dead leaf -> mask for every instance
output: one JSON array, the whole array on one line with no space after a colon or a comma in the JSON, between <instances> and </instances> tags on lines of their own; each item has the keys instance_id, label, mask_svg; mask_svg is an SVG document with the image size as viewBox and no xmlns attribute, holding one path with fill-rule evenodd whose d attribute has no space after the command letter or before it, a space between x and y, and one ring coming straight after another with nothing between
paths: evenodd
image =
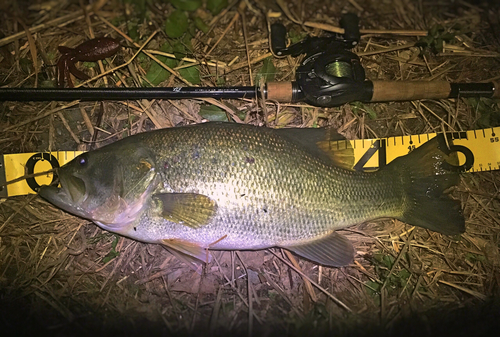
<instances>
[{"instance_id":1,"label":"dead leaf","mask_svg":"<svg viewBox=\"0 0 500 337\"><path fill-rule=\"evenodd\" d=\"M36 88L38 84L38 65L37 50L34 38L29 29L24 23L21 19L18 18L18 22L22 25L26 33L29 45L30 53L32 57L33 65L35 73L35 83L34 87Z\"/></svg>"}]
</instances>

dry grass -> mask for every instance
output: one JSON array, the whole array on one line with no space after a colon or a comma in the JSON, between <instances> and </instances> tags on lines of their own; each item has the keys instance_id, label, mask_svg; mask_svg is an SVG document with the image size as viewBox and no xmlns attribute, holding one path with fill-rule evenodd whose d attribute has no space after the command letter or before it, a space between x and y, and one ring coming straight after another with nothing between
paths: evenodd
<instances>
[{"instance_id":1,"label":"dry grass","mask_svg":"<svg viewBox=\"0 0 500 337\"><path fill-rule=\"evenodd\" d=\"M0 320L7 332L22 334L44 331L59 335L120 332L130 334L147 331L175 334L271 334L278 331L292 335L328 332L343 335L366 335L375 333L415 335L431 334L486 334L492 330L499 312L500 257L499 172L464 175L456 194L463 202L468 231L460 237L449 237L391 220L362 224L345 231L357 250L355 264L339 269L320 267L276 249L253 252L221 252L210 265L198 265L158 245L145 244L104 232L88 221L68 215L35 196L10 198L0 203ZM395 0L379 2L360 0L328 2L310 0L284 5L289 11L279 18L296 31L319 35L319 29L291 24L290 19L337 26L339 15L344 8L359 13L362 29L426 31L438 23L449 29L459 23L463 30L437 55L427 53L419 57L415 36L366 34L357 49L369 78L390 80L443 79L454 81L480 81L498 78L499 27L499 7L464 2ZM88 86L125 85L129 77L139 81L146 72L135 56L141 47L153 58L166 36L158 30L171 6L155 0L149 8L152 20L137 23L143 41L132 45L124 22L115 20L126 12L121 1L103 1L98 15L90 9L86 17L77 1L60 2L37 2L29 11L23 2L0 4L0 85L29 86L54 80L57 45L75 46L93 35L121 37L127 47L100 68L85 69L94 75ZM177 101L144 101L68 104L54 103L1 103L0 110L0 152L11 153L45 150L89 149L148 129L201 122L200 100ZM362 112L355 112L352 105L326 109L294 104L235 100L216 102L238 121L237 113L244 112L243 122L271 127L333 125L349 138L366 138L416 134L444 130L468 130L476 128L480 113L465 100L423 101L368 105L377 114L374 120ZM198 33L193 42L196 51L183 62L212 62L200 66L204 85L214 85L221 77L227 85L250 85L268 54L266 12L281 13L280 7L263 1L245 1L239 11L237 3L212 19L209 34ZM277 81L293 80L298 59L275 59ZM186 85L186 81L176 73L164 85ZM34 29L29 40L15 16ZM37 51L37 65L32 64L33 50Z\"/></svg>"}]
</instances>

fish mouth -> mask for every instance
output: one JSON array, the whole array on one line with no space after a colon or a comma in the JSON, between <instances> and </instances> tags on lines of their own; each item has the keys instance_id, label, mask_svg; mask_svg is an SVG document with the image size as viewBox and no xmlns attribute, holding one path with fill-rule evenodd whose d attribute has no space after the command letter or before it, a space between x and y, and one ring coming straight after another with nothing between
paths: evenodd
<instances>
[{"instance_id":1,"label":"fish mouth","mask_svg":"<svg viewBox=\"0 0 500 337\"><path fill-rule=\"evenodd\" d=\"M39 190L40 196L56 206L68 212L85 218L89 218L89 214L82 209L82 204L86 199L86 190L84 181L81 179L72 175L68 176L60 175L61 188L54 186L42 185Z\"/></svg>"}]
</instances>

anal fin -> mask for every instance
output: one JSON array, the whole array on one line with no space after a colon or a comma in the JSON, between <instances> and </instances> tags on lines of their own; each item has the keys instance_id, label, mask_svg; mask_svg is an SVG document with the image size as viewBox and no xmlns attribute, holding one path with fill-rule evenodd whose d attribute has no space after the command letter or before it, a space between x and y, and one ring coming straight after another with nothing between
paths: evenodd
<instances>
[{"instance_id":1,"label":"anal fin","mask_svg":"<svg viewBox=\"0 0 500 337\"><path fill-rule=\"evenodd\" d=\"M209 263L211 262L211 255L207 249L200 246L194 243L178 239L165 239L160 241L166 246L189 256L196 258L204 262Z\"/></svg>"},{"instance_id":2,"label":"anal fin","mask_svg":"<svg viewBox=\"0 0 500 337\"><path fill-rule=\"evenodd\" d=\"M354 257L354 248L351 242L344 236L335 232L319 239L303 244L288 246L283 246L283 248L287 249L299 255L319 264L334 267L339 267L347 265L353 261Z\"/></svg>"}]
</instances>

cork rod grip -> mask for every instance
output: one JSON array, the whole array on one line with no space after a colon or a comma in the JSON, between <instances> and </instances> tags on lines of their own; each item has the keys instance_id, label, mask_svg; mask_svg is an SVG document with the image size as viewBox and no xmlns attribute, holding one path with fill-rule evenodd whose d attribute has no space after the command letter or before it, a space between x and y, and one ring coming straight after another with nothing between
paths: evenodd
<instances>
[{"instance_id":1,"label":"cork rod grip","mask_svg":"<svg viewBox=\"0 0 500 337\"><path fill-rule=\"evenodd\" d=\"M370 102L401 101L424 99L440 99L449 97L451 89L450 83L446 81L373 81L373 94Z\"/></svg>"},{"instance_id":2,"label":"cork rod grip","mask_svg":"<svg viewBox=\"0 0 500 337\"><path fill-rule=\"evenodd\" d=\"M267 95L266 99L273 100L280 102L292 102L293 94L293 87L292 82L269 82L266 84L267 90Z\"/></svg>"}]
</instances>

